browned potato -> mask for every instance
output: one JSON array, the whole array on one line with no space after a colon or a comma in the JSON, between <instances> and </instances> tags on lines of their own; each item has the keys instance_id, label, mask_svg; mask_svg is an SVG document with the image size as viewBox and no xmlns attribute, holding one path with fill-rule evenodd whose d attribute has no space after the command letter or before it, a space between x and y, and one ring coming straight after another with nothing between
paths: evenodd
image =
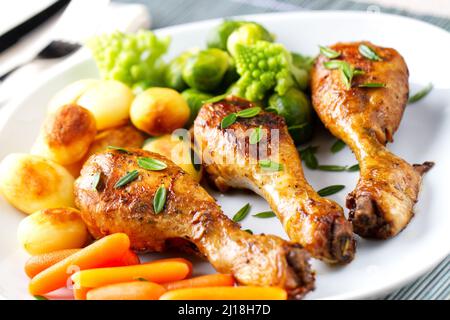
<instances>
[{"instance_id":1,"label":"browned potato","mask_svg":"<svg viewBox=\"0 0 450 320\"><path fill-rule=\"evenodd\" d=\"M119 81L110 80L85 79L74 82L56 93L54 97L50 101L48 109L49 113L53 113L62 106L67 104L76 103L91 111L96 121L97 130L102 130L125 124L128 120L130 107L134 96L130 88L126 85Z\"/></svg>"},{"instance_id":2,"label":"browned potato","mask_svg":"<svg viewBox=\"0 0 450 320\"><path fill-rule=\"evenodd\" d=\"M23 219L19 225L18 232L18 237L19 241L28 253L34 255L46 253L58 250L68 249L81 248L86 244L89 238L89 234L87 228L80 215L78 210L71 208L54 208L41 210L34 213Z\"/></svg>"},{"instance_id":3,"label":"browned potato","mask_svg":"<svg viewBox=\"0 0 450 320\"><path fill-rule=\"evenodd\" d=\"M43 126L36 142L32 148L31 153L42 156L63 165L67 165L78 162L85 155L94 139L96 134L96 127L95 120L90 111L76 104L69 104L61 107L54 113L48 116Z\"/></svg>"},{"instance_id":4,"label":"browned potato","mask_svg":"<svg viewBox=\"0 0 450 320\"><path fill-rule=\"evenodd\" d=\"M4 158L0 164L0 192L10 204L22 211L29 214L42 209L60 207L74 207L74 197L73 190L74 178L65 168L54 162L39 156L26 154L10 154Z\"/></svg>"},{"instance_id":5,"label":"browned potato","mask_svg":"<svg viewBox=\"0 0 450 320\"><path fill-rule=\"evenodd\" d=\"M190 110L184 98L175 90L168 88L163 88L153 87L139 94L134 100L131 106L130 113L130 117L133 124L139 129L153 136L158 136L171 133L176 129L181 128L185 125L190 115Z\"/></svg>"},{"instance_id":6,"label":"browned potato","mask_svg":"<svg viewBox=\"0 0 450 320\"><path fill-rule=\"evenodd\" d=\"M176 164L186 172L192 176L195 181L199 182L202 177L202 170L201 166L197 167L193 162L192 151L190 142L183 141L178 139L178 137L171 135L164 135L151 140L147 141L143 147L143 149L149 151L160 154L166 157L172 161Z\"/></svg>"},{"instance_id":7,"label":"browned potato","mask_svg":"<svg viewBox=\"0 0 450 320\"><path fill-rule=\"evenodd\" d=\"M86 155L89 156L97 152L103 151L109 146L115 146L125 148L142 148L144 141L144 134L135 128L132 124L114 128L106 130L101 132L96 136L94 141L91 145Z\"/></svg>"},{"instance_id":8,"label":"browned potato","mask_svg":"<svg viewBox=\"0 0 450 320\"><path fill-rule=\"evenodd\" d=\"M81 169L84 163L92 154L105 150L109 146L113 146L125 148L142 148L144 141L144 134L140 131L136 129L133 125L129 124L124 126L108 129L97 134L94 141L91 145L88 151L82 159L76 163L70 165L66 165L65 167L76 179L80 174Z\"/></svg>"}]
</instances>

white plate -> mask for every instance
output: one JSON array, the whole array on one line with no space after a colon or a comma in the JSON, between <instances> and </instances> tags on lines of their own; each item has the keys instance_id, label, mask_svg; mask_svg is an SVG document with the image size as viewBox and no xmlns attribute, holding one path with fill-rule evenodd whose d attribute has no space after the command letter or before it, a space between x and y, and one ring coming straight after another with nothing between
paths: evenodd
<instances>
[{"instance_id":1,"label":"white plate","mask_svg":"<svg viewBox=\"0 0 450 320\"><path fill-rule=\"evenodd\" d=\"M411 72L410 80L414 91L432 81L436 87L431 94L419 102L407 108L400 128L395 137L395 143L389 147L396 153L414 164L428 160L436 161L436 167L426 175L414 218L406 230L393 239L386 241L369 241L358 239L357 257L350 265L343 267L329 267L318 261L312 261L317 273L316 290L308 295L307 299L343 299L377 297L411 281L437 264L450 252L450 215L448 211L448 186L450 158L450 78L448 74L450 67L450 34L438 28L418 21L391 15L348 12L296 12L289 13L250 16L246 18L263 23L269 30L277 35L277 40L292 50L307 54L317 54L317 44L329 44L339 41L349 41L366 39L380 45L394 47L405 57ZM12 152L27 152L34 140L45 115L46 105L49 99L56 91L74 80L98 76L93 62L85 52L68 59L63 65L50 72L46 80L36 84L35 88L0 112L0 159ZM0 198L0 296L13 299L31 298L27 292L27 278L22 271L26 255L16 241L16 229L19 222L24 216ZM215 20L173 27L158 31L158 33L172 35L171 56L193 46L204 46L206 33L219 22ZM306 175L313 186L318 189L333 184L345 184L347 189L331 197L343 205L346 194L352 190L357 180L357 173L330 173L306 170ZM226 213L231 216L248 201L252 204L252 214L269 209L266 202L257 196L239 192L233 192L226 195L214 194ZM320 145L319 156L320 163L351 165L356 163L353 154L347 149L333 155L329 150L334 139L326 135L316 138L313 144ZM252 229L256 233L266 232L286 237L277 219L259 219L249 216L242 223L243 227ZM212 271L208 263L199 263L196 268L199 272Z\"/></svg>"}]
</instances>

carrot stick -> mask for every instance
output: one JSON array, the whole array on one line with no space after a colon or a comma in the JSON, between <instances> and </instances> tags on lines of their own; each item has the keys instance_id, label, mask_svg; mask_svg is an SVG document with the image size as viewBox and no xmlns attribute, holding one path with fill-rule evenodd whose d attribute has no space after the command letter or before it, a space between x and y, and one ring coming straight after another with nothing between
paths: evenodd
<instances>
[{"instance_id":1,"label":"carrot stick","mask_svg":"<svg viewBox=\"0 0 450 320\"><path fill-rule=\"evenodd\" d=\"M132 250L128 250L123 256L116 260L111 262L106 265L99 266L102 267L112 267L127 266L140 264L140 260L138 255L134 252Z\"/></svg>"},{"instance_id":2,"label":"carrot stick","mask_svg":"<svg viewBox=\"0 0 450 320\"><path fill-rule=\"evenodd\" d=\"M158 300L161 295L166 291L164 287L158 284L150 282L144 281L132 281L134 282L129 282L113 284L104 286L90 290L87 294L87 300Z\"/></svg>"},{"instance_id":3,"label":"carrot stick","mask_svg":"<svg viewBox=\"0 0 450 320\"><path fill-rule=\"evenodd\" d=\"M28 276L32 278L44 270L60 261L77 252L82 249L63 249L65 250L60 250L42 254L33 256L29 258L25 265L25 271ZM124 256L114 261L109 262L106 264L98 267L111 267L122 266L135 265L140 263L139 257L132 250L128 250L124 255Z\"/></svg>"},{"instance_id":4,"label":"carrot stick","mask_svg":"<svg viewBox=\"0 0 450 320\"><path fill-rule=\"evenodd\" d=\"M277 287L257 287L253 286L231 287L224 287L219 287L189 288L187 288L168 291L160 297L160 300L287 300L287 294L285 290Z\"/></svg>"},{"instance_id":5,"label":"carrot stick","mask_svg":"<svg viewBox=\"0 0 450 320\"><path fill-rule=\"evenodd\" d=\"M202 287L207 287L230 286L234 286L235 282L233 276L228 274L211 274L178 281L167 283L163 286L168 290L172 290L185 288Z\"/></svg>"},{"instance_id":6,"label":"carrot stick","mask_svg":"<svg viewBox=\"0 0 450 320\"><path fill-rule=\"evenodd\" d=\"M149 281L159 283L169 282L183 279L189 274L189 268L184 262L174 261L166 261L164 262L154 262L146 264L142 264L133 266L118 267L112 268L100 268L80 271L72 275L72 280L76 283L83 287L95 288L116 283L134 281L142 278Z\"/></svg>"},{"instance_id":7,"label":"carrot stick","mask_svg":"<svg viewBox=\"0 0 450 320\"><path fill-rule=\"evenodd\" d=\"M60 250L42 254L31 256L27 261L25 265L25 272L28 276L28 277L32 278L39 273L44 270L58 262L79 251L81 249L63 249L65 250Z\"/></svg>"},{"instance_id":8,"label":"carrot stick","mask_svg":"<svg viewBox=\"0 0 450 320\"><path fill-rule=\"evenodd\" d=\"M123 233L116 233L105 237L97 241L41 272L32 279L29 286L29 290L32 295L41 295L65 286L71 271L75 269L82 270L97 267L118 259L123 256L128 251L130 244L128 236Z\"/></svg>"},{"instance_id":9,"label":"carrot stick","mask_svg":"<svg viewBox=\"0 0 450 320\"><path fill-rule=\"evenodd\" d=\"M185 263L188 267L189 268L189 272L187 276L185 277L187 278L191 276L193 271L193 267L192 263L188 260L184 258L168 258L164 259L161 259L148 262L146 264L163 262L167 262L176 261Z\"/></svg>"},{"instance_id":10,"label":"carrot stick","mask_svg":"<svg viewBox=\"0 0 450 320\"><path fill-rule=\"evenodd\" d=\"M87 296L87 293L92 289L90 288L80 287L80 286L75 284L73 288L74 299L77 300L86 300Z\"/></svg>"}]
</instances>

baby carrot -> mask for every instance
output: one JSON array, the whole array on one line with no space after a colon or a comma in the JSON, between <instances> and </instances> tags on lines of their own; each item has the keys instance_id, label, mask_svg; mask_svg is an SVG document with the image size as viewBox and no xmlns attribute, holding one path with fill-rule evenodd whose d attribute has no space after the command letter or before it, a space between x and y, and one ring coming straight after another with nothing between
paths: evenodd
<instances>
[{"instance_id":1,"label":"baby carrot","mask_svg":"<svg viewBox=\"0 0 450 320\"><path fill-rule=\"evenodd\" d=\"M253 286L231 287L222 287L187 288L168 291L161 296L159 300L287 300L287 294L285 290L277 287L259 287Z\"/></svg>"},{"instance_id":2,"label":"baby carrot","mask_svg":"<svg viewBox=\"0 0 450 320\"><path fill-rule=\"evenodd\" d=\"M189 277L191 276L193 271L193 267L192 263L188 260L184 258L168 258L164 259L161 259L148 262L146 264L152 263L167 262L176 261L185 263L188 267L189 268L189 272L187 276L185 277Z\"/></svg>"},{"instance_id":3,"label":"baby carrot","mask_svg":"<svg viewBox=\"0 0 450 320\"><path fill-rule=\"evenodd\" d=\"M210 275L206 275L178 281L166 283L164 286L167 290L172 290L185 288L202 287L207 287L230 286L234 286L235 282L233 276L228 274L212 274Z\"/></svg>"},{"instance_id":4,"label":"baby carrot","mask_svg":"<svg viewBox=\"0 0 450 320\"><path fill-rule=\"evenodd\" d=\"M97 267L118 259L124 255L128 251L130 244L128 236L123 233L116 233L105 237L97 241L53 265L35 276L31 281L29 286L29 290L32 295L41 295L65 286L70 274L71 269L75 269L82 270Z\"/></svg>"},{"instance_id":5,"label":"baby carrot","mask_svg":"<svg viewBox=\"0 0 450 320\"><path fill-rule=\"evenodd\" d=\"M74 299L77 300L86 300L87 294L91 289L92 288L88 288L82 287L76 284L74 284L73 289Z\"/></svg>"},{"instance_id":6,"label":"baby carrot","mask_svg":"<svg viewBox=\"0 0 450 320\"><path fill-rule=\"evenodd\" d=\"M165 292L165 288L158 284L150 282L144 281L132 281L134 282L129 282L113 284L104 286L97 288L89 290L87 294L87 300L158 300L161 295Z\"/></svg>"},{"instance_id":7,"label":"baby carrot","mask_svg":"<svg viewBox=\"0 0 450 320\"><path fill-rule=\"evenodd\" d=\"M32 278L39 273L51 266L73 254L77 252L82 249L63 249L65 250L60 250L42 254L33 256L29 258L25 265L25 271L28 276ZM135 265L140 263L139 257L132 250L128 250L123 256L118 259L99 266L100 267L109 267L122 266Z\"/></svg>"},{"instance_id":8,"label":"baby carrot","mask_svg":"<svg viewBox=\"0 0 450 320\"><path fill-rule=\"evenodd\" d=\"M63 249L65 250L60 250L42 254L31 256L27 261L25 265L25 273L31 278L32 278L39 273L44 270L58 262L79 251L81 249Z\"/></svg>"},{"instance_id":9,"label":"baby carrot","mask_svg":"<svg viewBox=\"0 0 450 320\"><path fill-rule=\"evenodd\" d=\"M72 275L72 280L76 283L83 287L97 288L102 286L116 283L133 281L141 279L141 278L151 282L162 283L184 279L189 274L189 268L184 262L176 261L164 261L162 262L155 262L131 266L108 268L100 268L80 271Z\"/></svg>"}]
</instances>

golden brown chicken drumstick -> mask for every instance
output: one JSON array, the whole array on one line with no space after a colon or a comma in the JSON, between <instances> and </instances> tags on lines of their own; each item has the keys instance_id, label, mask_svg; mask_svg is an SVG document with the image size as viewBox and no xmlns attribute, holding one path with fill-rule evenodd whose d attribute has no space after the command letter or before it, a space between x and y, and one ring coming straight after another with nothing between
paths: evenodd
<instances>
[{"instance_id":1,"label":"golden brown chicken drumstick","mask_svg":"<svg viewBox=\"0 0 450 320\"><path fill-rule=\"evenodd\" d=\"M218 188L222 190L229 187L250 189L265 198L282 223L291 240L300 244L315 257L330 263L347 263L353 259L355 248L351 223L347 221L340 206L333 201L320 197L305 180L298 152L288 132L284 119L277 115L263 111L251 118L240 118L226 129L222 129L221 121L229 115L255 106L248 101L229 96L226 100L204 105L195 120L194 131L196 146L199 150L206 170ZM267 135L254 145L250 143L249 136L257 128ZM277 164L281 166L280 170L267 170L267 163Z\"/></svg>"},{"instance_id":2,"label":"golden brown chicken drumstick","mask_svg":"<svg viewBox=\"0 0 450 320\"><path fill-rule=\"evenodd\" d=\"M206 257L219 272L231 273L240 284L284 287L292 298L299 298L314 287L314 277L311 272L308 261L309 254L298 245L289 243L277 237L268 235L253 235L240 229L239 225L228 219L213 198L187 174L169 160L157 154L138 149L130 149L126 153L119 150L98 153L89 158L75 184L76 204L80 208L82 216L93 236L98 238L111 233L122 232L129 235L133 249L141 251L163 251L171 243L179 244L181 240L194 246L199 253ZM143 157L155 159L167 164L167 168L159 171L146 170L138 165L138 159ZM153 204L156 193L160 186L165 186L167 194L162 212L156 213ZM121 187L117 186L118 180L137 169L138 176ZM100 181L96 185L96 178L100 173Z\"/></svg>"},{"instance_id":3,"label":"golden brown chicken drumstick","mask_svg":"<svg viewBox=\"0 0 450 320\"><path fill-rule=\"evenodd\" d=\"M329 59L322 55L317 60L312 72L311 87L314 107L321 120L334 136L342 140L353 150L360 164L360 178L355 190L347 197L347 206L350 210L350 216L356 233L364 237L377 238L387 238L395 235L407 225L413 215L412 209L417 200L422 174L432 166L430 162L412 166L402 159L389 152L385 147L387 142L392 142L393 135L398 127L408 100L408 69L402 56L394 49L378 47L368 42L357 42L353 43L338 43L330 48L339 53L337 60L345 61L351 69L362 70L347 85L345 71L339 68L330 70Z\"/></svg>"}]
</instances>

